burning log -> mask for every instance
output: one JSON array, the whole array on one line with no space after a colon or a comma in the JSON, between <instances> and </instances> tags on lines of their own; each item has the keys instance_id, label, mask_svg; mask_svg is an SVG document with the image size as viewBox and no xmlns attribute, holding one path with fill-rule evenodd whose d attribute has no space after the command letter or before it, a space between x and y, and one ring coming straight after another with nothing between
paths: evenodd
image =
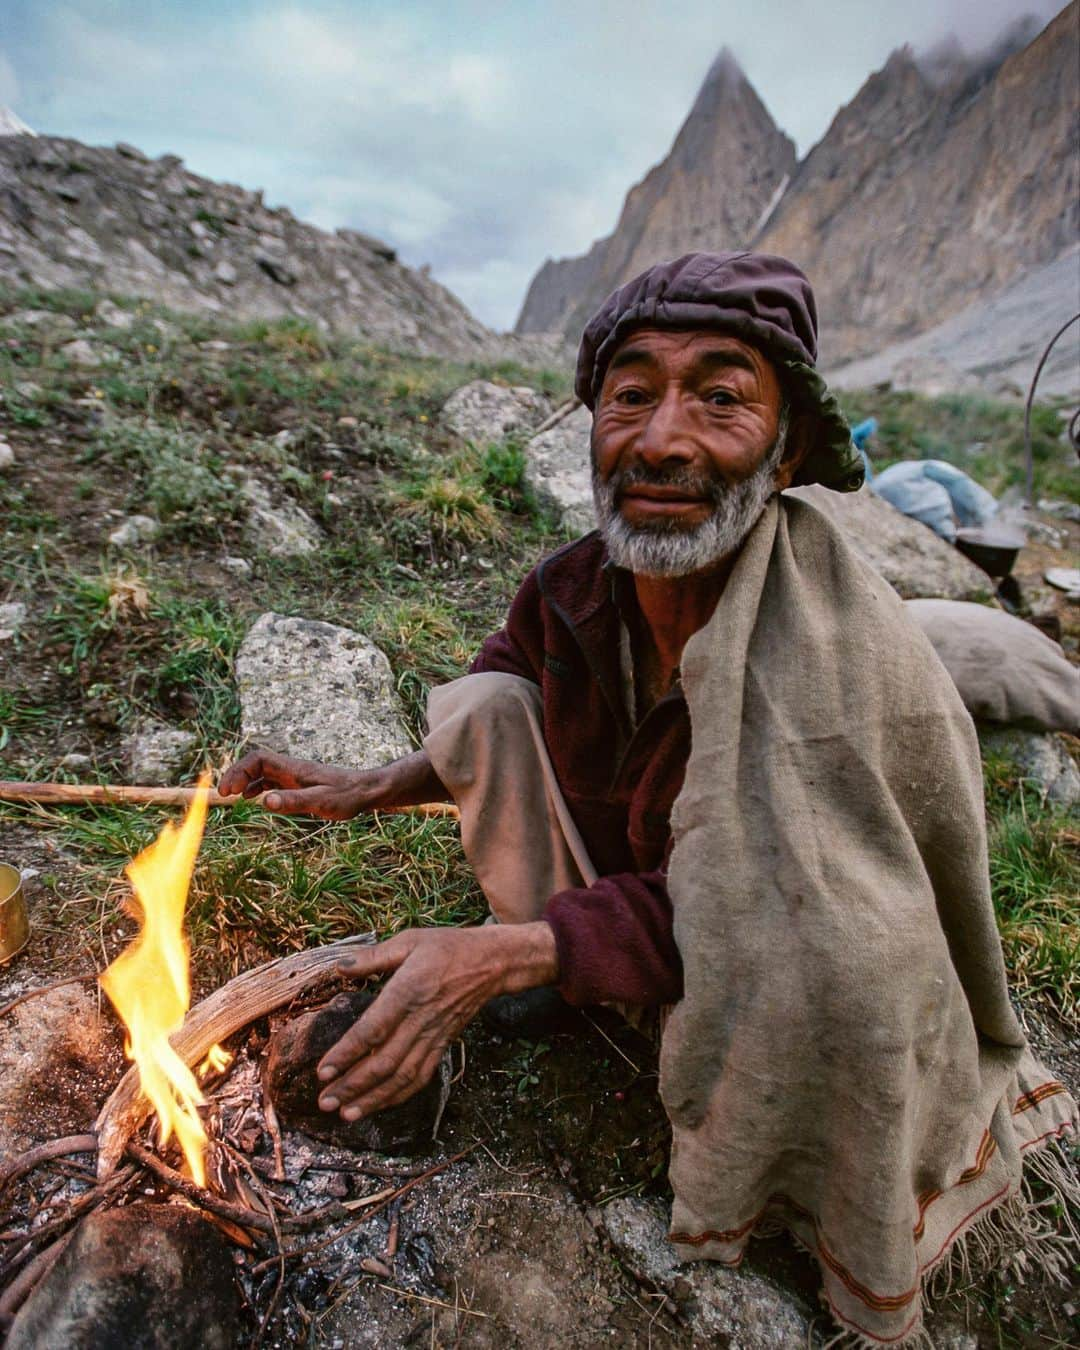
<instances>
[{"instance_id":1,"label":"burning log","mask_svg":"<svg viewBox=\"0 0 1080 1350\"><path fill-rule=\"evenodd\" d=\"M189 1068L200 1063L214 1044L221 1043L254 1020L284 1006L336 975L338 964L353 944L373 942L371 934L347 938L320 948L293 953L238 975L191 1009L181 1029L172 1037L172 1049ZM116 1168L132 1135L139 1129L152 1108L141 1092L138 1071L134 1067L127 1072L102 1109L96 1124L99 1151L98 1178L107 1178Z\"/></svg>"}]
</instances>

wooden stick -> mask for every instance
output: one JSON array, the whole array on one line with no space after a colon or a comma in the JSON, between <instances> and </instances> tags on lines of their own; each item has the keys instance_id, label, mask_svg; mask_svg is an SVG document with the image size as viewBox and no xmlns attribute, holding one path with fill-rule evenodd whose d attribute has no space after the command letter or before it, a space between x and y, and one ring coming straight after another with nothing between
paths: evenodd
<instances>
[{"instance_id":1,"label":"wooden stick","mask_svg":"<svg viewBox=\"0 0 1080 1350\"><path fill-rule=\"evenodd\" d=\"M14 1315L29 1296L37 1285L51 1270L61 1256L75 1234L67 1233L34 1257L7 1287L0 1298L0 1317L9 1317Z\"/></svg>"},{"instance_id":2,"label":"wooden stick","mask_svg":"<svg viewBox=\"0 0 1080 1350\"><path fill-rule=\"evenodd\" d=\"M346 938L319 948L293 953L238 975L191 1009L181 1030L171 1039L172 1047L190 1068L201 1062L212 1045L220 1043L251 1022L287 1004L314 987L336 976L338 964L354 944L370 945L375 939L371 934ZM130 1068L103 1107L95 1126L98 1134L98 1178L103 1180L115 1170L130 1140L150 1112L150 1104L141 1092L138 1070Z\"/></svg>"},{"instance_id":3,"label":"wooden stick","mask_svg":"<svg viewBox=\"0 0 1080 1350\"><path fill-rule=\"evenodd\" d=\"M96 1153L98 1145L97 1135L92 1134L83 1134L53 1140L31 1149L8 1162L0 1170L0 1192L12 1180L45 1162L78 1153Z\"/></svg>"},{"instance_id":4,"label":"wooden stick","mask_svg":"<svg viewBox=\"0 0 1080 1350\"><path fill-rule=\"evenodd\" d=\"M0 780L0 801L54 805L138 805L187 806L198 789L191 787L155 787L116 784L108 785ZM459 809L451 803L434 802L408 806L384 808L379 814L409 814L457 818ZM260 802L262 796L245 800L242 796L222 797L215 788L209 790L208 805L213 807L234 806L246 800Z\"/></svg>"}]
</instances>

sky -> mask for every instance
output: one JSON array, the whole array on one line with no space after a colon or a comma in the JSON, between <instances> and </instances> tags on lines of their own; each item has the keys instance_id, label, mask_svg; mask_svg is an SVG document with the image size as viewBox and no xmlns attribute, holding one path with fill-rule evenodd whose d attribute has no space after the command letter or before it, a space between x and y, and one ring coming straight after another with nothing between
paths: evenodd
<instances>
[{"instance_id":1,"label":"sky","mask_svg":"<svg viewBox=\"0 0 1080 1350\"><path fill-rule=\"evenodd\" d=\"M195 173L265 190L267 201L327 229L346 225L385 239L410 266L425 264L489 326L511 328L532 275L546 258L579 254L614 227L626 190L666 154L716 53L728 45L775 119L805 154L870 73L904 42L924 51L952 32L976 49L1024 13L1047 20L1062 7L1059 0L904 0L818 0L455 0L0 0L0 100L36 130L96 144L131 142L150 154L177 153Z\"/></svg>"}]
</instances>

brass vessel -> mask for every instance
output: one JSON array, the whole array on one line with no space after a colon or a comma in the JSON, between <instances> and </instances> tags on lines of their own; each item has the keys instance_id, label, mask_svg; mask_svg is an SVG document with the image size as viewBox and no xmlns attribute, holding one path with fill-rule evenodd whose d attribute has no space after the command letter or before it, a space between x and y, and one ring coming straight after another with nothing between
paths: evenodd
<instances>
[{"instance_id":1,"label":"brass vessel","mask_svg":"<svg viewBox=\"0 0 1080 1350\"><path fill-rule=\"evenodd\" d=\"M30 935L29 920L20 871L7 864L0 863L0 965L11 959L26 945Z\"/></svg>"}]
</instances>

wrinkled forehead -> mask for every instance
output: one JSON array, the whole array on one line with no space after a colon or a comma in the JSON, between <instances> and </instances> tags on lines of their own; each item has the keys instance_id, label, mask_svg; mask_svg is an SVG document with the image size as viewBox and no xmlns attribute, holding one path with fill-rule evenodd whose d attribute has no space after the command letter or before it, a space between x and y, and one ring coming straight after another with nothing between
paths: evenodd
<instances>
[{"instance_id":1,"label":"wrinkled forehead","mask_svg":"<svg viewBox=\"0 0 1080 1350\"><path fill-rule=\"evenodd\" d=\"M682 367L703 365L741 369L768 383L776 380L775 367L760 347L732 334L708 328L657 328L643 325L624 336L612 354L605 372L605 382L630 366L664 366L674 363Z\"/></svg>"}]
</instances>

